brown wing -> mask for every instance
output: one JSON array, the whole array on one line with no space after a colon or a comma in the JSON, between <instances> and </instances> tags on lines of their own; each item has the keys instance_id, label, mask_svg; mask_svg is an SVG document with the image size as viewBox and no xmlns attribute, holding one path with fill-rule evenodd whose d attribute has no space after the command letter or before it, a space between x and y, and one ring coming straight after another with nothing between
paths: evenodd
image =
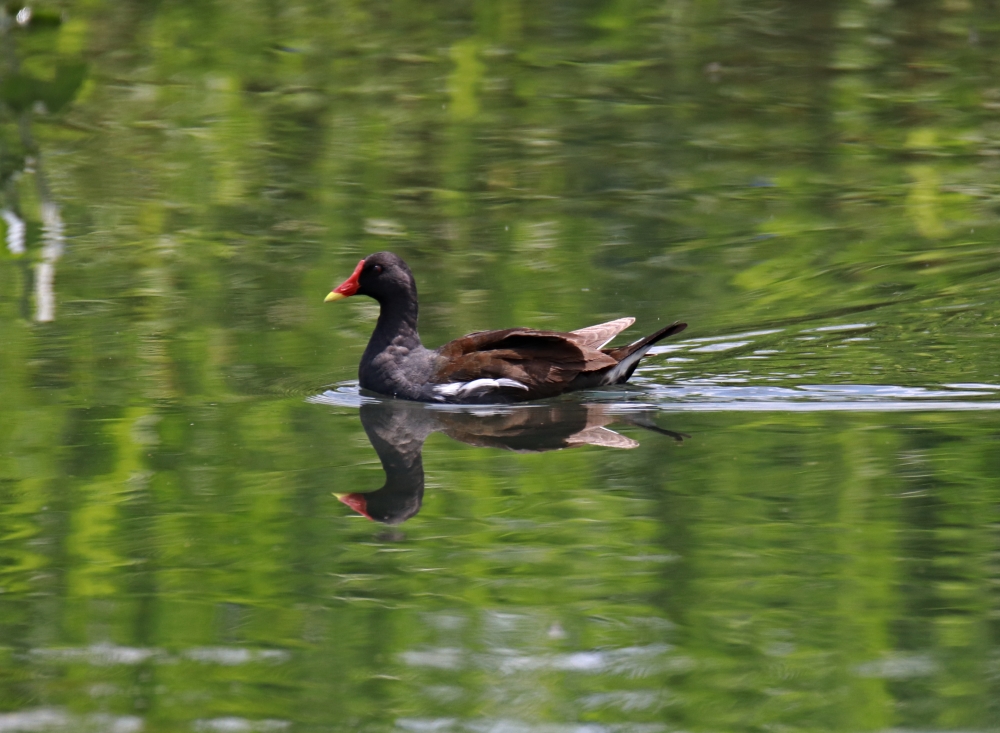
<instances>
[{"instance_id":1,"label":"brown wing","mask_svg":"<svg viewBox=\"0 0 1000 733\"><path fill-rule=\"evenodd\" d=\"M579 345L572 334L519 328L474 333L446 344L438 350L440 361L433 381L440 384L472 381L479 379L514 379L529 389L523 397L532 398L560 393L578 373L602 369L616 364L616 359L599 351Z\"/></svg>"},{"instance_id":2,"label":"brown wing","mask_svg":"<svg viewBox=\"0 0 1000 733\"><path fill-rule=\"evenodd\" d=\"M634 323L636 318L628 317L618 319L572 331L571 334L576 337L573 341L586 348L598 349L602 348L616 336Z\"/></svg>"}]
</instances>

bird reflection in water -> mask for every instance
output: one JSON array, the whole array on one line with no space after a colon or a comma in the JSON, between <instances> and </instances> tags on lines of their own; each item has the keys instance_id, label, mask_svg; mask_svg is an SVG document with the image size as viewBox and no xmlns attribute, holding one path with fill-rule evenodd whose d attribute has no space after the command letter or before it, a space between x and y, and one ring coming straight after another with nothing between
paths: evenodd
<instances>
[{"instance_id":1,"label":"bird reflection in water","mask_svg":"<svg viewBox=\"0 0 1000 733\"><path fill-rule=\"evenodd\" d=\"M510 406L452 408L395 400L376 400L361 405L360 414L362 424L379 457L386 475L385 486L373 492L337 494L338 499L360 514L372 520L392 525L400 524L420 512L424 490L423 444L431 433L441 432L456 440L473 446L498 448L518 452L543 452L589 445L623 449L636 448L639 443L605 426L614 422L635 425L669 436L678 442L689 436L661 428L640 414L609 414L608 405L597 403L574 403Z\"/></svg>"}]
</instances>

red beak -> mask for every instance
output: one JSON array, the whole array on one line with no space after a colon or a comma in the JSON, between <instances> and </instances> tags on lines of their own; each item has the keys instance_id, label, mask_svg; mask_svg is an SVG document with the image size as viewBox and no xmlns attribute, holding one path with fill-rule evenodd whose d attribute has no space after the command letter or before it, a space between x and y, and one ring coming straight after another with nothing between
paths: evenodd
<instances>
[{"instance_id":1,"label":"red beak","mask_svg":"<svg viewBox=\"0 0 1000 733\"><path fill-rule=\"evenodd\" d=\"M323 302L330 302L355 295L360 287L359 282L359 278L365 262L363 258L358 264L351 276L326 296Z\"/></svg>"},{"instance_id":2,"label":"red beak","mask_svg":"<svg viewBox=\"0 0 1000 733\"><path fill-rule=\"evenodd\" d=\"M338 500L359 514L371 520L372 519L366 510L367 506L367 502L364 494L356 493L337 495Z\"/></svg>"}]
</instances>

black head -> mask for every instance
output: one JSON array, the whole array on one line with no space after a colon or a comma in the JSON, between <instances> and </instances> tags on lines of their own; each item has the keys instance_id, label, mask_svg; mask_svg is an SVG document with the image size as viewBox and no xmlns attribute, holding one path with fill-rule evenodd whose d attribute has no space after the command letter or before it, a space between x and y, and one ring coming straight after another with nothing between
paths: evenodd
<instances>
[{"instance_id":1,"label":"black head","mask_svg":"<svg viewBox=\"0 0 1000 733\"><path fill-rule=\"evenodd\" d=\"M416 299L416 287L412 273L404 261L392 252L378 252L368 256L358 264L353 274L326 297L325 303L358 294L370 296L380 302L400 298Z\"/></svg>"}]
</instances>

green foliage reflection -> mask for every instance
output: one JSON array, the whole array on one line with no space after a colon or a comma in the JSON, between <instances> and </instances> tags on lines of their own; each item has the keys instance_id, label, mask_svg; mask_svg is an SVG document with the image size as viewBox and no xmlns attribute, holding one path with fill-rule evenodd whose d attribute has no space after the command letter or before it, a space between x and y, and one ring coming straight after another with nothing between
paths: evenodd
<instances>
[{"instance_id":1,"label":"green foliage reflection","mask_svg":"<svg viewBox=\"0 0 1000 733\"><path fill-rule=\"evenodd\" d=\"M624 427L639 449L516 455L430 438L425 449L427 497L418 519L391 531L347 515L332 493L375 488L384 480L354 411L306 404L303 396L352 377L375 313L368 302L324 309L321 297L368 251L397 250L419 275L424 336L432 345L472 330L516 324L569 329L628 313L645 332L661 318L690 321L692 339L758 332L730 351L699 341L651 360L640 401L676 380L720 386L880 385L911 389L998 382L997 67L1000 11L988 3L622 1L595 3L128 2L63 1L20 26L15 6L2 15L0 146L4 248L0 257L0 679L0 716L0 728L142 730L605 730L986 730L996 727L996 511L1000 470L995 413L761 412L660 415L663 425L694 436L682 446ZM53 308L43 313L38 286L47 263Z\"/></svg>"}]
</instances>

